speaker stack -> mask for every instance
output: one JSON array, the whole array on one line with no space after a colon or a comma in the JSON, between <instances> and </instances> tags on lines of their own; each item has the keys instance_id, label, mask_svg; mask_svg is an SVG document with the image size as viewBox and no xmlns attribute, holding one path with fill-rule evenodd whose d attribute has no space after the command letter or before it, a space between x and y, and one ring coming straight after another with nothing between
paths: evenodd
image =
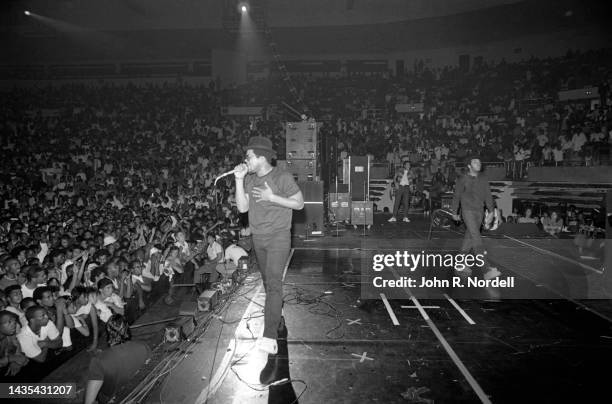
<instances>
[{"instance_id":1,"label":"speaker stack","mask_svg":"<svg viewBox=\"0 0 612 404\"><path fill-rule=\"evenodd\" d=\"M297 181L317 181L320 174L320 169L317 158L318 154L318 124L312 119L299 122L286 122L286 160L280 163L281 167L293 174Z\"/></svg>"}]
</instances>

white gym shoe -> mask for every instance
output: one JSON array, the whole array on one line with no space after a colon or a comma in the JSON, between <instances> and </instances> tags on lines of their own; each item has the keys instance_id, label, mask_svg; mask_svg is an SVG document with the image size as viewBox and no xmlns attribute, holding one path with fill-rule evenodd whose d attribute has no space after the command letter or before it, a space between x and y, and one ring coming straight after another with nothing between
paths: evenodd
<instances>
[{"instance_id":1,"label":"white gym shoe","mask_svg":"<svg viewBox=\"0 0 612 404\"><path fill-rule=\"evenodd\" d=\"M493 279L498 277L502 274L501 273L496 267L489 267L489 271L483 275L484 279L487 280Z\"/></svg>"},{"instance_id":2,"label":"white gym shoe","mask_svg":"<svg viewBox=\"0 0 612 404\"><path fill-rule=\"evenodd\" d=\"M411 221L406 217L404 217L403 220L403 222L405 222L409 223Z\"/></svg>"},{"instance_id":3,"label":"white gym shoe","mask_svg":"<svg viewBox=\"0 0 612 404\"><path fill-rule=\"evenodd\" d=\"M256 347L260 350L265 352L269 354L277 354L278 350L277 340L265 337L262 337L258 339L256 343Z\"/></svg>"},{"instance_id":4,"label":"white gym shoe","mask_svg":"<svg viewBox=\"0 0 612 404\"><path fill-rule=\"evenodd\" d=\"M398 220L394 217L392 217L387 221L390 222L395 222Z\"/></svg>"}]
</instances>

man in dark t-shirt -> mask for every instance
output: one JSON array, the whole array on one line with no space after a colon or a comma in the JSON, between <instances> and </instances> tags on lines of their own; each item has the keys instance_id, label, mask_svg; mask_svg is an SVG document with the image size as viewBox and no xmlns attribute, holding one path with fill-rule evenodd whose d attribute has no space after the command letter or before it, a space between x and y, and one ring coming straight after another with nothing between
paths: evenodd
<instances>
[{"instance_id":1,"label":"man in dark t-shirt","mask_svg":"<svg viewBox=\"0 0 612 404\"><path fill-rule=\"evenodd\" d=\"M271 165L272 159L276 158L276 153L272 147L272 142L266 138L257 136L251 138L246 149L245 163L236 166L234 172L236 183L236 199L238 210L242 213L247 212L253 240L254 249L264 284L266 294L263 338L258 339L257 345L260 350L275 355L278 351L277 341L282 311L282 278L284 266L289 255L291 240L290 228L293 209L300 210L304 206L303 196L292 175Z\"/></svg>"},{"instance_id":2,"label":"man in dark t-shirt","mask_svg":"<svg viewBox=\"0 0 612 404\"><path fill-rule=\"evenodd\" d=\"M457 221L463 219L466 229L461 249L461 253L465 254L471 252L482 257L485 262L486 252L481 238L480 230L483 220L485 205L489 213L485 219L488 224L493 219L494 213L493 199L488 181L481 173L481 162L479 158L475 157L469 157L466 160L468 170L466 174L458 179L455 186L455 190L451 208L453 219ZM487 271L484 275L485 279L491 279L500 276L499 270L495 267L489 266ZM463 273L469 274L472 269L466 268ZM458 213L459 207L461 207L461 218Z\"/></svg>"}]
</instances>

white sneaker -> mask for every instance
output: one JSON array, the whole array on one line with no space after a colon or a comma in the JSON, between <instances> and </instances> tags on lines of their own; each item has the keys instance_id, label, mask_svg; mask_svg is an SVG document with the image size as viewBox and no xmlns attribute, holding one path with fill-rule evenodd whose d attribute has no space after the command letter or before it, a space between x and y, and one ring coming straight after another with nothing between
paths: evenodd
<instances>
[{"instance_id":1,"label":"white sneaker","mask_svg":"<svg viewBox=\"0 0 612 404\"><path fill-rule=\"evenodd\" d=\"M406 216L403 220L403 222L405 222L409 223L410 221Z\"/></svg>"},{"instance_id":2,"label":"white sneaker","mask_svg":"<svg viewBox=\"0 0 612 404\"><path fill-rule=\"evenodd\" d=\"M387 221L390 222L395 222L398 220L394 217L392 217Z\"/></svg>"},{"instance_id":3,"label":"white sneaker","mask_svg":"<svg viewBox=\"0 0 612 404\"><path fill-rule=\"evenodd\" d=\"M488 272L484 274L484 279L487 280L493 279L498 277L502 274L501 273L496 267L489 267L489 271Z\"/></svg>"},{"instance_id":4,"label":"white sneaker","mask_svg":"<svg viewBox=\"0 0 612 404\"><path fill-rule=\"evenodd\" d=\"M277 340L265 337L263 337L258 339L256 343L256 347L260 350L265 352L269 354L277 354L278 350Z\"/></svg>"}]
</instances>

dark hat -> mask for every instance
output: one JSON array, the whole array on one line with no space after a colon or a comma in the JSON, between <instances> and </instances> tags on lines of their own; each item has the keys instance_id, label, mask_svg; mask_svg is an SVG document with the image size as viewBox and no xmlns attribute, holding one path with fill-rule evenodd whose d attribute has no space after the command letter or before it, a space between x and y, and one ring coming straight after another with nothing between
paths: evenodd
<instances>
[{"instance_id":1,"label":"dark hat","mask_svg":"<svg viewBox=\"0 0 612 404\"><path fill-rule=\"evenodd\" d=\"M276 152L273 148L272 141L267 138L259 136L254 136L249 139L248 145L244 147L244 151L251 149L255 151L261 151L265 152L270 153L276 158Z\"/></svg>"}]
</instances>

